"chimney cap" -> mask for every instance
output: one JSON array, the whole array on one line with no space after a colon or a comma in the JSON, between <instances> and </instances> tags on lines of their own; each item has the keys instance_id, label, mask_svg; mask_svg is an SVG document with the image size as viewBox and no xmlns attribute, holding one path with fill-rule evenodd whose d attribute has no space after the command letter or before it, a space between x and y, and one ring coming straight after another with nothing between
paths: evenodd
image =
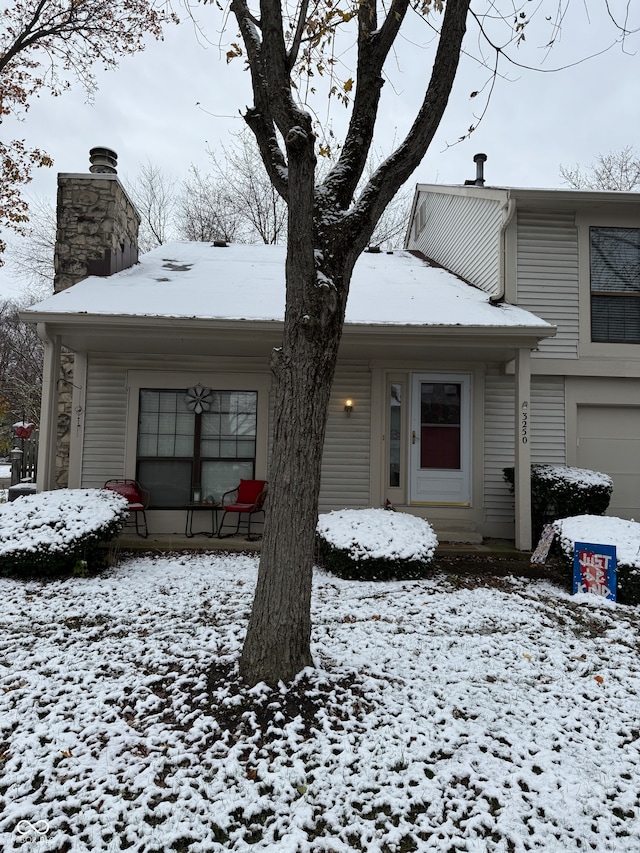
<instances>
[{"instance_id":1,"label":"chimney cap","mask_svg":"<svg viewBox=\"0 0 640 853\"><path fill-rule=\"evenodd\" d=\"M117 153L109 148L100 146L90 149L89 153L91 165L89 171L95 173L117 174Z\"/></svg>"},{"instance_id":2,"label":"chimney cap","mask_svg":"<svg viewBox=\"0 0 640 853\"><path fill-rule=\"evenodd\" d=\"M478 153L476 154L475 154L473 159L475 163L482 162L486 162L488 158L486 154L484 153Z\"/></svg>"}]
</instances>

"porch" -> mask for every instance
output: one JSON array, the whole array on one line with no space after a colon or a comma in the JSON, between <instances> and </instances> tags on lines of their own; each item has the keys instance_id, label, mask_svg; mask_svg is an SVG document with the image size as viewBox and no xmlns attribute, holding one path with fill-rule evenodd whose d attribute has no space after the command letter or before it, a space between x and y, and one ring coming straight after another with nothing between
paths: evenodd
<instances>
[{"instance_id":1,"label":"porch","mask_svg":"<svg viewBox=\"0 0 640 853\"><path fill-rule=\"evenodd\" d=\"M222 539L199 536L188 537L178 534L163 534L151 533L146 540L127 528L119 538L108 545L114 552L132 551L165 553L180 551L220 552L241 553L259 553L261 549L261 539L248 541L245 535L227 537ZM440 541L436 553L437 557L464 555L472 555L515 560L528 564L529 553L517 549L512 541L499 539L488 539L478 542Z\"/></svg>"}]
</instances>

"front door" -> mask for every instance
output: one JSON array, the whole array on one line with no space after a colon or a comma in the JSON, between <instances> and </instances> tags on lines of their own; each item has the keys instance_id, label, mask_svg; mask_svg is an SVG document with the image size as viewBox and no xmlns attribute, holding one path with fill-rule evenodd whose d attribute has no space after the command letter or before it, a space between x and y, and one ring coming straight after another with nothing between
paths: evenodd
<instances>
[{"instance_id":1,"label":"front door","mask_svg":"<svg viewBox=\"0 0 640 853\"><path fill-rule=\"evenodd\" d=\"M410 499L412 504L469 505L471 497L470 483L471 379L468 374L441 374L414 374L412 378L410 441L411 492Z\"/></svg>"}]
</instances>

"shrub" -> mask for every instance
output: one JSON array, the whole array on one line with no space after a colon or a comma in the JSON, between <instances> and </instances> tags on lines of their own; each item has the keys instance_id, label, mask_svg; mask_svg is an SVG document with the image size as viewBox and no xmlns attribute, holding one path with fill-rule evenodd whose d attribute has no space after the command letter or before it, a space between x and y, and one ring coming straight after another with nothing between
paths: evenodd
<instances>
[{"instance_id":1,"label":"shrub","mask_svg":"<svg viewBox=\"0 0 640 853\"><path fill-rule=\"evenodd\" d=\"M554 528L558 538L560 550L571 572L573 568L574 542L582 542L596 544L612 545L616 546L617 578L617 600L624 604L640 604L640 523L615 517L605 517L586 514L554 521Z\"/></svg>"},{"instance_id":2,"label":"shrub","mask_svg":"<svg viewBox=\"0 0 640 853\"><path fill-rule=\"evenodd\" d=\"M551 520L585 514L594 515L603 515L609 504L613 487L612 479L606 474L574 467L534 464L531 468L532 529L534 541L539 538L545 523ZM504 478L510 485L512 493L514 488L514 467L504 468Z\"/></svg>"},{"instance_id":3,"label":"shrub","mask_svg":"<svg viewBox=\"0 0 640 853\"><path fill-rule=\"evenodd\" d=\"M435 534L427 521L407 514L381 509L346 509L328 513L320 516L317 528L317 542L318 560L323 567L343 578L373 580L423 577L427 574L438 544Z\"/></svg>"},{"instance_id":4,"label":"shrub","mask_svg":"<svg viewBox=\"0 0 640 853\"><path fill-rule=\"evenodd\" d=\"M126 521L128 513L128 502L114 492L98 489L62 489L21 497L0 507L0 573L54 573L90 568L95 565L98 545L117 536Z\"/></svg>"}]
</instances>

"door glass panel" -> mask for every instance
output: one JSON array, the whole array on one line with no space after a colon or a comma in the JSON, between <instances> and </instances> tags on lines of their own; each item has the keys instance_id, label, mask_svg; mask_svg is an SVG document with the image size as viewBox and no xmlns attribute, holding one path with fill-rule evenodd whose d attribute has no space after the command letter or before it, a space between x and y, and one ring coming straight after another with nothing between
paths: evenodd
<instances>
[{"instance_id":1,"label":"door glass panel","mask_svg":"<svg viewBox=\"0 0 640 853\"><path fill-rule=\"evenodd\" d=\"M390 387L389 409L389 487L400 487L400 466L401 444L401 419L402 385L393 383Z\"/></svg>"},{"instance_id":2,"label":"door glass panel","mask_svg":"<svg viewBox=\"0 0 640 853\"><path fill-rule=\"evenodd\" d=\"M450 382L427 382L421 385L420 464L421 469L436 469L461 470L461 448L460 444L461 432L461 384Z\"/></svg>"}]
</instances>

